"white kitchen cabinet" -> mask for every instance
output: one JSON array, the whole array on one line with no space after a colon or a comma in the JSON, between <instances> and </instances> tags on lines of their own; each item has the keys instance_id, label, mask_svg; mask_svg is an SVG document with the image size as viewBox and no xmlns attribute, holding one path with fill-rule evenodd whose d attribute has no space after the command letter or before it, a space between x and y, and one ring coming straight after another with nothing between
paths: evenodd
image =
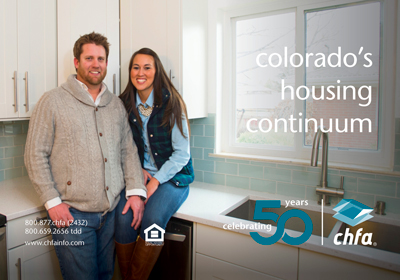
<instances>
[{"instance_id":1,"label":"white kitchen cabinet","mask_svg":"<svg viewBox=\"0 0 400 280\"><path fill-rule=\"evenodd\" d=\"M200 254L196 254L196 280L207 280L211 279L232 280L244 280L242 279L251 280L275 280L280 278L274 277L264 274L248 269L226 262L222 261Z\"/></svg>"},{"instance_id":2,"label":"white kitchen cabinet","mask_svg":"<svg viewBox=\"0 0 400 280\"><path fill-rule=\"evenodd\" d=\"M44 92L56 87L57 83L57 35L56 4L54 0L0 0L1 9L0 32L1 43L0 48L0 119L16 119L27 118L31 115L35 105Z\"/></svg>"},{"instance_id":3,"label":"white kitchen cabinet","mask_svg":"<svg viewBox=\"0 0 400 280\"><path fill-rule=\"evenodd\" d=\"M55 280L62 279L61 273L57 257L55 253L54 247L51 243L52 238L50 234L50 227L46 224L40 225L32 223L39 222L40 224L40 219L47 219L46 210L9 221L7 225L7 241L8 277L9 280L34 279L47 280ZM36 244L26 244L26 242L36 242Z\"/></svg>"},{"instance_id":4,"label":"white kitchen cabinet","mask_svg":"<svg viewBox=\"0 0 400 280\"><path fill-rule=\"evenodd\" d=\"M198 260L199 254L214 258L223 262L215 265L215 271L220 272L228 263L241 267L241 272L252 271L249 275L258 275L259 272L264 278L259 279L297 279L298 263L298 248L277 243L269 246L264 246L257 243L248 235L198 224L197 228L196 245L196 275L200 275L204 273L204 269L197 266L198 263L203 264L201 260ZM220 279L231 279L224 276ZM238 267L235 268L240 270Z\"/></svg>"},{"instance_id":5,"label":"white kitchen cabinet","mask_svg":"<svg viewBox=\"0 0 400 280\"><path fill-rule=\"evenodd\" d=\"M400 279L400 273L395 272L363 264L347 260L310 251L304 249L300 249L299 258L299 271L298 280L318 280L322 279L327 280L335 280L339 279L344 280L351 280L356 279L371 280L382 279L389 280Z\"/></svg>"},{"instance_id":6,"label":"white kitchen cabinet","mask_svg":"<svg viewBox=\"0 0 400 280\"><path fill-rule=\"evenodd\" d=\"M46 246L42 245L23 245L8 251L8 268L9 280L22 280L26 279L33 280L62 280L62 277L54 246L50 245ZM51 236L47 236L35 241L39 242L51 242Z\"/></svg>"},{"instance_id":7,"label":"white kitchen cabinet","mask_svg":"<svg viewBox=\"0 0 400 280\"><path fill-rule=\"evenodd\" d=\"M58 34L58 80L60 85L66 81L69 75L76 73L74 62L73 48L76 41L80 36L93 32L99 33L107 37L110 44L107 71L107 75L104 81L110 91L116 95L120 94L120 54L119 42L120 38L119 21L119 0L87 0L83 1L73 0L57 0Z\"/></svg>"},{"instance_id":8,"label":"white kitchen cabinet","mask_svg":"<svg viewBox=\"0 0 400 280\"><path fill-rule=\"evenodd\" d=\"M121 77L122 89L126 87L129 76L129 61L134 52L144 47L152 48L159 56L167 73L176 88L183 98L187 106L189 118L198 118L207 116L206 98L207 94L206 68L207 62L207 1L181 0L151 0L147 1L131 0L121 0L121 62L122 70Z\"/></svg>"}]
</instances>

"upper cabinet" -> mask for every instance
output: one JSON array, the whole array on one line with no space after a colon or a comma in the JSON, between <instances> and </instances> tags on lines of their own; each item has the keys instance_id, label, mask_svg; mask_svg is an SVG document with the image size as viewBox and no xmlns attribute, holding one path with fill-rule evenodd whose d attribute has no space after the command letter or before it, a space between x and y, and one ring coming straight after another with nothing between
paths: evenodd
<instances>
[{"instance_id":1,"label":"upper cabinet","mask_svg":"<svg viewBox=\"0 0 400 280\"><path fill-rule=\"evenodd\" d=\"M65 82L70 74L75 74L76 72L74 65L73 47L76 41L81 36L93 32L99 33L107 37L110 44L110 51L108 59L107 75L104 81L111 93L120 95L120 85L119 26L119 0L87 0L83 1L75 0L58 0L57 4L58 30L58 77L59 85Z\"/></svg>"},{"instance_id":2,"label":"upper cabinet","mask_svg":"<svg viewBox=\"0 0 400 280\"><path fill-rule=\"evenodd\" d=\"M29 118L35 105L43 93L57 86L57 33L56 4L54 0L2 0L0 3L1 8L0 13L1 18L0 23L0 36L1 40L0 47L0 120L6 119L10 120L14 119Z\"/></svg>"},{"instance_id":3,"label":"upper cabinet","mask_svg":"<svg viewBox=\"0 0 400 280\"><path fill-rule=\"evenodd\" d=\"M207 1L179 0L150 0L146 1L132 0L121 0L121 64L122 68L121 77L122 90L126 87L128 81L129 63L131 57L134 52L144 47L152 48L159 56L167 73L176 88L182 96L187 106L189 118L198 118L207 116L206 98L207 94L206 70L207 60Z\"/></svg>"}]
</instances>

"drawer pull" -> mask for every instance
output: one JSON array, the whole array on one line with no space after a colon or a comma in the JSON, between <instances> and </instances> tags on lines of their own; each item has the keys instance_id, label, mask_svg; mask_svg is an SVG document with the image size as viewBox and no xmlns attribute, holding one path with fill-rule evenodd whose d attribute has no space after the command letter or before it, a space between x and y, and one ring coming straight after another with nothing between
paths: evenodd
<instances>
[{"instance_id":1,"label":"drawer pull","mask_svg":"<svg viewBox=\"0 0 400 280\"><path fill-rule=\"evenodd\" d=\"M166 232L168 233L165 233L164 239L167 240L175 241L179 242L183 242L186 238L186 236L182 234L178 234L170 233Z\"/></svg>"},{"instance_id":2,"label":"drawer pull","mask_svg":"<svg viewBox=\"0 0 400 280\"><path fill-rule=\"evenodd\" d=\"M18 258L17 264L16 262L15 265L17 267L18 271L18 280L21 280L22 278L22 271L21 258Z\"/></svg>"}]
</instances>

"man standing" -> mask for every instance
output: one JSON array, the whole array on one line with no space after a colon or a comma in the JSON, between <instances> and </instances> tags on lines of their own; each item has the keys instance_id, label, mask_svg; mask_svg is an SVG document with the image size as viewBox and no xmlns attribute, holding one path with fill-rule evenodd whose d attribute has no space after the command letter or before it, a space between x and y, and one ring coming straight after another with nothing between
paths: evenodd
<instances>
[{"instance_id":1,"label":"man standing","mask_svg":"<svg viewBox=\"0 0 400 280\"><path fill-rule=\"evenodd\" d=\"M54 242L61 241L64 245L55 247L64 279L112 279L114 267L114 209L118 203L121 190L126 186L126 193L129 197L128 203L134 214L133 224L137 229L142 219L146 195L141 166L128 122L126 110L120 99L108 91L106 85L102 82L106 75L109 44L104 36L94 32L80 37L76 42L74 48L74 62L77 74L69 76L68 81L57 88L45 93L36 105L30 121L25 153L25 164L31 181L45 206L52 221L52 233Z\"/></svg>"}]
</instances>

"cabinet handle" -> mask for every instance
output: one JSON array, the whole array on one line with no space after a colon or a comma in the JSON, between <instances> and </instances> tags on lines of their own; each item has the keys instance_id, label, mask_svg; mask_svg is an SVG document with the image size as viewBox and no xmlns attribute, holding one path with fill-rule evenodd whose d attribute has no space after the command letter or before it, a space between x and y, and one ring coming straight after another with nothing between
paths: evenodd
<instances>
[{"instance_id":1,"label":"cabinet handle","mask_svg":"<svg viewBox=\"0 0 400 280\"><path fill-rule=\"evenodd\" d=\"M25 79L24 77L25 83L25 101L27 103L23 105L26 107L26 112L29 112L29 99L28 82L28 72L25 72Z\"/></svg>"},{"instance_id":2,"label":"cabinet handle","mask_svg":"<svg viewBox=\"0 0 400 280\"><path fill-rule=\"evenodd\" d=\"M22 271L21 258L18 258L18 260L16 264L14 265L17 267L18 271L18 280L21 280L22 278Z\"/></svg>"},{"instance_id":3,"label":"cabinet handle","mask_svg":"<svg viewBox=\"0 0 400 280\"><path fill-rule=\"evenodd\" d=\"M116 74L113 74L113 92L116 96Z\"/></svg>"},{"instance_id":4,"label":"cabinet handle","mask_svg":"<svg viewBox=\"0 0 400 280\"><path fill-rule=\"evenodd\" d=\"M172 76L172 69L170 69L169 77L172 83L172 79L176 78L174 77L176 76Z\"/></svg>"},{"instance_id":5,"label":"cabinet handle","mask_svg":"<svg viewBox=\"0 0 400 280\"><path fill-rule=\"evenodd\" d=\"M164 239L167 240L182 242L186 239L186 236L182 234L178 234L170 233L166 232L168 233L165 233Z\"/></svg>"},{"instance_id":6,"label":"cabinet handle","mask_svg":"<svg viewBox=\"0 0 400 280\"><path fill-rule=\"evenodd\" d=\"M17 87L17 71L14 71L14 77L11 79L14 79L14 102L13 106L15 107L14 110L15 113L18 112L18 104Z\"/></svg>"}]
</instances>

